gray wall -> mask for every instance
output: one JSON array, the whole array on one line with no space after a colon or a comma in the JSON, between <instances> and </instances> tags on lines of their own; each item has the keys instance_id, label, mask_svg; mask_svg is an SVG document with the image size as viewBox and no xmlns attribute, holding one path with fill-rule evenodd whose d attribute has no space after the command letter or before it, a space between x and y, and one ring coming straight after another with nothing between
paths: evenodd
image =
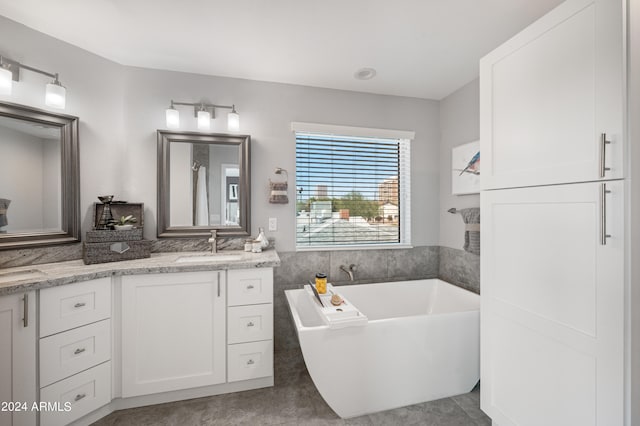
<instances>
[{"instance_id":1,"label":"gray wall","mask_svg":"<svg viewBox=\"0 0 640 426\"><path fill-rule=\"evenodd\" d=\"M451 152L452 148L462 144L479 140L479 80L476 79L440 101L440 126L441 138L439 158L440 168L440 189L439 204L440 232L439 245L456 249L462 249L464 242L464 225L460 215L448 214L447 209L454 207L459 209L469 207L480 207L479 195L451 195Z\"/></svg>"},{"instance_id":2,"label":"gray wall","mask_svg":"<svg viewBox=\"0 0 640 426\"><path fill-rule=\"evenodd\" d=\"M439 277L447 281L476 292L480 292L480 256L463 251L465 226L460 215L448 213L447 210L453 207L458 209L472 207L480 207L479 195L451 195L451 151L453 147L479 139L479 80L476 79L445 98L440 103L440 124L441 138L439 158L440 168L440 177L439 214L440 230Z\"/></svg>"},{"instance_id":3,"label":"gray wall","mask_svg":"<svg viewBox=\"0 0 640 426\"><path fill-rule=\"evenodd\" d=\"M295 142L289 126L293 120L344 125L416 131L416 137L412 144L412 179L414 190L412 196L412 240L415 245L436 245L438 241L439 107L436 101L243 80L122 66L6 19L0 16L0 52L13 59L59 74L62 82L67 88L67 113L80 117L81 206L83 215L83 233L91 226L88 213L97 195L115 194L116 198L145 203L145 237L151 239L156 236L156 129L165 127L164 111L171 100L190 101L204 100L221 104L236 104L241 117L241 132L252 135L252 230L255 235L259 226L266 227L269 216L278 218L279 230L268 235L277 238L279 250L294 251L295 202L284 205L268 204L268 179L276 177L273 173L275 166L289 170L289 200L295 200ZM44 108L43 96L46 79L28 71L22 73L23 81L15 85L14 96L2 100ZM195 130L195 120L189 122L192 112L187 107L180 112L184 130ZM214 122L212 131L226 131L224 110Z\"/></svg>"}]
</instances>

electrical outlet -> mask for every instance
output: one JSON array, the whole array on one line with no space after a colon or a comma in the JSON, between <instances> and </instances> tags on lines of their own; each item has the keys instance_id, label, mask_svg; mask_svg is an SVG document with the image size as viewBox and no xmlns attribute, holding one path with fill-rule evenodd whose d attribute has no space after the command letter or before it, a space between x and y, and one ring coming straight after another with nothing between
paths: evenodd
<instances>
[{"instance_id":1,"label":"electrical outlet","mask_svg":"<svg viewBox=\"0 0 640 426\"><path fill-rule=\"evenodd\" d=\"M269 218L268 227L269 231L277 231L277 218Z\"/></svg>"}]
</instances>

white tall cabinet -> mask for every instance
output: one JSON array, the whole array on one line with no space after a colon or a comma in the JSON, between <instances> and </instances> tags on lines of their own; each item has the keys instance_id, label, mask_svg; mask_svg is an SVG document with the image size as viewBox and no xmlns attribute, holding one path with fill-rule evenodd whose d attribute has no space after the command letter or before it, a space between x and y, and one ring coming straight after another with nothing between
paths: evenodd
<instances>
[{"instance_id":1,"label":"white tall cabinet","mask_svg":"<svg viewBox=\"0 0 640 426\"><path fill-rule=\"evenodd\" d=\"M481 279L482 290L481 329L481 407L497 425L624 425L625 404L625 213L624 48L623 1L612 0L569 0L485 57L481 62L482 237Z\"/></svg>"},{"instance_id":2,"label":"white tall cabinet","mask_svg":"<svg viewBox=\"0 0 640 426\"><path fill-rule=\"evenodd\" d=\"M7 426L30 426L36 424L36 411L32 410L32 405L36 399L36 314L35 291L25 293L5 296L0 297L0 402L10 404L3 407L0 411L0 425Z\"/></svg>"}]
</instances>

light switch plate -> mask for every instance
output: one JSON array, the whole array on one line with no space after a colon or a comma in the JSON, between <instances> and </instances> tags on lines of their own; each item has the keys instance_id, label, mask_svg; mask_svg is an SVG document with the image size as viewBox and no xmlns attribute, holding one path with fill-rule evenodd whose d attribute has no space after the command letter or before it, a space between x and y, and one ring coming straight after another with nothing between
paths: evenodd
<instances>
[{"instance_id":1,"label":"light switch plate","mask_svg":"<svg viewBox=\"0 0 640 426\"><path fill-rule=\"evenodd\" d=\"M277 218L269 218L268 226L268 230L271 231L277 231Z\"/></svg>"}]
</instances>

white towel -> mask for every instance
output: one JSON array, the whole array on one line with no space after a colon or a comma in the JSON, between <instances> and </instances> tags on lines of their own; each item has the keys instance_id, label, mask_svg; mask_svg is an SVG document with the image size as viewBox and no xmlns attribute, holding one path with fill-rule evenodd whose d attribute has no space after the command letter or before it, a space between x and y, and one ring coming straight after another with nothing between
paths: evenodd
<instances>
[{"instance_id":1,"label":"white towel","mask_svg":"<svg viewBox=\"0 0 640 426\"><path fill-rule=\"evenodd\" d=\"M207 193L206 186L206 167L201 166L198 171L198 176L196 190L196 226L209 226L209 214Z\"/></svg>"}]
</instances>

